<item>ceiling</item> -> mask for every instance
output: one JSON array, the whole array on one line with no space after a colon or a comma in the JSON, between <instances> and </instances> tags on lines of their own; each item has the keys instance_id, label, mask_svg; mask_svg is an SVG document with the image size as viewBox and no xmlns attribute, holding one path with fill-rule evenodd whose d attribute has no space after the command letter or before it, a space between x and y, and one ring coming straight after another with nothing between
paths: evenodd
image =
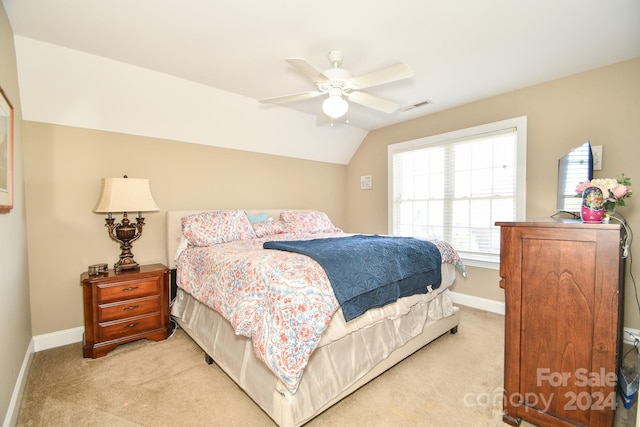
<instances>
[{"instance_id":1,"label":"ceiling","mask_svg":"<svg viewBox=\"0 0 640 427\"><path fill-rule=\"evenodd\" d=\"M414 70L413 78L367 89L367 93L386 98L404 107L427 101L432 103L414 109L386 114L351 103L348 118L351 126L372 130L513 90L640 56L640 2L636 0L384 0L327 0L312 3L304 0L109 0L2 0L14 33L21 36L66 47L164 73L258 100L316 89L314 84L286 62L284 58L304 58L321 70L329 68L327 55L330 50L344 51L343 67L356 76L403 62ZM322 117L320 98L289 104L285 107ZM267 104L260 108L282 108Z\"/></svg>"}]
</instances>

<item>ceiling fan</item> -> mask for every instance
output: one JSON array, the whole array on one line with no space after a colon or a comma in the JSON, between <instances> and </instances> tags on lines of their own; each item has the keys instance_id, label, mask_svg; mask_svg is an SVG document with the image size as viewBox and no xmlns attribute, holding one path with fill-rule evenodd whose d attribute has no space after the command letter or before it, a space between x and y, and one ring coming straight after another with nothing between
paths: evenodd
<instances>
[{"instance_id":1,"label":"ceiling fan","mask_svg":"<svg viewBox=\"0 0 640 427\"><path fill-rule=\"evenodd\" d=\"M394 102L360 91L364 89L413 77L413 72L407 64L400 63L393 66L356 77L352 76L350 72L340 67L344 57L343 52L335 50L328 53L328 58L332 67L324 71L320 71L306 60L301 58L289 58L285 60L317 85L317 90L258 100L262 104L291 102L328 95L322 106L323 112L333 120L346 114L349 106L346 99L357 104L386 113L391 113L397 110L400 106Z\"/></svg>"}]
</instances>

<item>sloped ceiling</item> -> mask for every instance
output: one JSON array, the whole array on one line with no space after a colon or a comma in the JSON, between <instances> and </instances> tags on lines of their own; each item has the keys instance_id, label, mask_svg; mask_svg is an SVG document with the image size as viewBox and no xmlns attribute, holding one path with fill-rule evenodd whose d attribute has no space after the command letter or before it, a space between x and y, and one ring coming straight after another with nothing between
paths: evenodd
<instances>
[{"instance_id":1,"label":"sloped ceiling","mask_svg":"<svg viewBox=\"0 0 640 427\"><path fill-rule=\"evenodd\" d=\"M410 0L402 1L328 0L313 3L297 0L180 0L2 0L16 38L23 113L26 119L44 120L41 110L49 110L56 95L46 88L55 80L65 85L66 94L93 94L88 85L108 87L112 74L102 74L106 68L130 67L121 73L124 80L143 71L152 73L174 98L202 89L197 105L205 105L208 97L219 99L216 105L203 110L217 114L239 102L248 119L268 122L278 131L288 127L296 128L270 142L286 139L299 145L310 139L311 151L293 156L345 164L368 131L527 86L640 56L640 2L633 0ZM345 53L343 66L356 76L404 61L416 74L410 79L371 88L367 92L393 101L404 107L430 100L427 106L386 114L351 103L347 125L338 120L332 128L321 114L320 98L273 107L258 104L258 99L313 90L314 85L283 59L293 57L305 58L321 70L329 68L328 51L338 49ZM220 139L201 131L184 138L169 131L167 137L182 139ZM80 81L69 66L93 75L92 81ZM152 85L135 94L143 105L144 91L154 91ZM66 63L52 65L60 55L74 59ZM142 75L132 81L148 84L151 79ZM272 152L291 151L291 146L274 148ZM134 85L129 83L122 91L125 97ZM191 115L190 127L202 126ZM337 155L317 155L335 149ZM160 101L154 97L147 98L149 105ZM133 133L147 133L143 130L129 129ZM320 141L331 141L324 148ZM73 89L76 82L84 87Z\"/></svg>"}]
</instances>

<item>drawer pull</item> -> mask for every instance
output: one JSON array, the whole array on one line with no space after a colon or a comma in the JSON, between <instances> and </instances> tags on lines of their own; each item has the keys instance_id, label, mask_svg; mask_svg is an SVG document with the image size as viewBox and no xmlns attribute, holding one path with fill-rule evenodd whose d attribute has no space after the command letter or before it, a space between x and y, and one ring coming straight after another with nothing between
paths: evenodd
<instances>
[{"instance_id":1,"label":"drawer pull","mask_svg":"<svg viewBox=\"0 0 640 427\"><path fill-rule=\"evenodd\" d=\"M136 322L122 326L125 328L132 328L140 324L140 322Z\"/></svg>"},{"instance_id":2,"label":"drawer pull","mask_svg":"<svg viewBox=\"0 0 640 427\"><path fill-rule=\"evenodd\" d=\"M124 288L122 289L123 293L125 291L131 291L135 290L139 288L139 286L133 286L135 287Z\"/></svg>"},{"instance_id":3,"label":"drawer pull","mask_svg":"<svg viewBox=\"0 0 640 427\"><path fill-rule=\"evenodd\" d=\"M140 307L139 305L132 305L134 306L123 307L123 310L132 310L136 309Z\"/></svg>"}]
</instances>

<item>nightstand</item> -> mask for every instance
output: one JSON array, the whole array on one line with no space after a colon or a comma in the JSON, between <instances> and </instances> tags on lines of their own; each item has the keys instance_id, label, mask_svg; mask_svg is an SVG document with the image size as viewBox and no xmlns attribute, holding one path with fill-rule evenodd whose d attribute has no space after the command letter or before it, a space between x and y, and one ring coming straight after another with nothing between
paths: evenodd
<instances>
[{"instance_id":1,"label":"nightstand","mask_svg":"<svg viewBox=\"0 0 640 427\"><path fill-rule=\"evenodd\" d=\"M102 357L119 345L145 338L157 341L166 339L172 331L169 312L169 269L161 264L141 266L139 270L124 271L117 274L113 270L97 275L90 275L86 272L80 276L83 289L85 330L83 346L83 357L88 358Z\"/></svg>"}]
</instances>

